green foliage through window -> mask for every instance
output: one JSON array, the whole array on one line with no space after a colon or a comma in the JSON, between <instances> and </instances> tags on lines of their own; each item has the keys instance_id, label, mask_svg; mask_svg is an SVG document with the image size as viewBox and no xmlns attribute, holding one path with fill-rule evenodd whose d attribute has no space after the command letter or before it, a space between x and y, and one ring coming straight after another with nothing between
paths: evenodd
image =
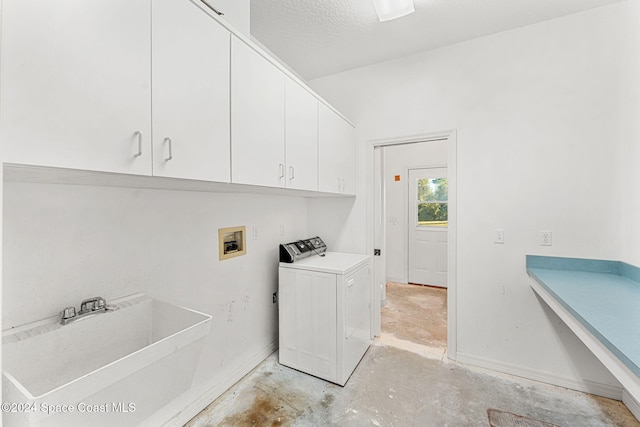
<instances>
[{"instance_id":1,"label":"green foliage through window","mask_svg":"<svg viewBox=\"0 0 640 427\"><path fill-rule=\"evenodd\" d=\"M448 182L447 178L425 178L418 180L418 225L423 226L448 226Z\"/></svg>"}]
</instances>

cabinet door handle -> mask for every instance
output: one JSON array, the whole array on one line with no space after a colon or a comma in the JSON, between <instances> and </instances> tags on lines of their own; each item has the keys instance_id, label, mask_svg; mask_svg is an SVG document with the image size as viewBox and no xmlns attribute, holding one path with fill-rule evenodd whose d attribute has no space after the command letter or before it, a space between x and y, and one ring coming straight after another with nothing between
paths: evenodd
<instances>
[{"instance_id":1,"label":"cabinet door handle","mask_svg":"<svg viewBox=\"0 0 640 427\"><path fill-rule=\"evenodd\" d=\"M225 14L223 12L219 11L215 8L206 2L207 1L201 0L202 3L211 10L215 13L220 16Z\"/></svg>"},{"instance_id":2,"label":"cabinet door handle","mask_svg":"<svg viewBox=\"0 0 640 427\"><path fill-rule=\"evenodd\" d=\"M279 178L281 179L285 177L285 167L283 163L279 164Z\"/></svg>"},{"instance_id":3,"label":"cabinet door handle","mask_svg":"<svg viewBox=\"0 0 640 427\"><path fill-rule=\"evenodd\" d=\"M166 160L167 162L173 159L172 152L172 139L169 137L165 137L164 142L167 143L168 143L169 156L165 158L165 162Z\"/></svg>"},{"instance_id":4,"label":"cabinet door handle","mask_svg":"<svg viewBox=\"0 0 640 427\"><path fill-rule=\"evenodd\" d=\"M136 131L135 130L134 135L137 139L138 150L137 153L134 154L134 157L138 157L142 155L142 134L140 131Z\"/></svg>"},{"instance_id":5,"label":"cabinet door handle","mask_svg":"<svg viewBox=\"0 0 640 427\"><path fill-rule=\"evenodd\" d=\"M295 177L295 173L294 175L295 170L293 166L289 166L290 181L291 179L292 181Z\"/></svg>"}]
</instances>

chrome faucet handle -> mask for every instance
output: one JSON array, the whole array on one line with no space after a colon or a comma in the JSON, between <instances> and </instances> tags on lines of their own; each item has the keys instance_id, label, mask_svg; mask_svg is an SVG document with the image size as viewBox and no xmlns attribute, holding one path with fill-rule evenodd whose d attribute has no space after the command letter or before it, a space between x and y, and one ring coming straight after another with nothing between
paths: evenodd
<instances>
[{"instance_id":1,"label":"chrome faucet handle","mask_svg":"<svg viewBox=\"0 0 640 427\"><path fill-rule=\"evenodd\" d=\"M76 311L75 307L66 307L61 313L60 320L61 325L65 325L76 318Z\"/></svg>"},{"instance_id":2,"label":"chrome faucet handle","mask_svg":"<svg viewBox=\"0 0 640 427\"><path fill-rule=\"evenodd\" d=\"M61 313L61 319L67 319L72 318L76 316L76 311L75 307L66 307Z\"/></svg>"},{"instance_id":3,"label":"chrome faucet handle","mask_svg":"<svg viewBox=\"0 0 640 427\"><path fill-rule=\"evenodd\" d=\"M84 313L98 310L106 308L106 302L104 298L100 297L93 297L82 301L80 308L80 313Z\"/></svg>"}]
</instances>

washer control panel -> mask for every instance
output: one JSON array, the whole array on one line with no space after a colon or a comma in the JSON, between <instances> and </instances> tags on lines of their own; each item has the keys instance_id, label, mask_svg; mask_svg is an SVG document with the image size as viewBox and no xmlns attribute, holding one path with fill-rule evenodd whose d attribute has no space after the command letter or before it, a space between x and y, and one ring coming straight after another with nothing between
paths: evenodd
<instances>
[{"instance_id":1,"label":"washer control panel","mask_svg":"<svg viewBox=\"0 0 640 427\"><path fill-rule=\"evenodd\" d=\"M313 255L318 255L323 256L327 249L326 245L320 237L316 236L308 239L300 240L284 244L280 244L280 262L292 263L310 256Z\"/></svg>"}]
</instances>

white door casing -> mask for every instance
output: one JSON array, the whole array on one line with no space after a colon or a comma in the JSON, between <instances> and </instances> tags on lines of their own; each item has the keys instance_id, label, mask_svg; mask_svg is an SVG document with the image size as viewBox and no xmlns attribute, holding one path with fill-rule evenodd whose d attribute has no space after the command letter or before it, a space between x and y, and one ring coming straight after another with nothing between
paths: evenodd
<instances>
[{"instance_id":1,"label":"white door casing","mask_svg":"<svg viewBox=\"0 0 640 427\"><path fill-rule=\"evenodd\" d=\"M374 169L375 178L374 189L374 204L375 208L374 217L374 254L373 258L374 270L373 274L374 288L371 305L373 309L372 328L372 339L380 334L381 313L378 307L386 305L386 223L384 219L386 218L385 207L384 160L384 149L378 146L374 151L374 157L376 165ZM381 252L376 253L377 249Z\"/></svg>"},{"instance_id":2,"label":"white door casing","mask_svg":"<svg viewBox=\"0 0 640 427\"><path fill-rule=\"evenodd\" d=\"M443 205L435 200L427 201L424 196L419 198L419 183L433 182L427 180L447 177L447 168L425 168L423 169L413 169L409 170L408 210L409 214L408 223L409 244L408 253L408 277L410 283L443 287L447 287L448 259L448 227L437 222L426 223L419 221L418 212L420 205L426 206L435 204ZM440 199L431 195L428 199Z\"/></svg>"},{"instance_id":3,"label":"white door casing","mask_svg":"<svg viewBox=\"0 0 640 427\"><path fill-rule=\"evenodd\" d=\"M368 208L367 219L368 228L367 239L367 249L373 252L378 224L374 219L376 210L381 208L376 204L382 202L375 195L375 177L381 167L375 153L379 148L408 144L433 141L446 140L448 148L447 162L448 180L448 224L448 267L447 308L447 358L455 361L457 357L457 134L456 130L446 130L437 132L422 134L370 140L366 146L366 166L367 178L366 195ZM372 280L372 294L376 302L380 302L380 290ZM373 329L380 331L380 312L376 315L372 314ZM379 274L378 269L382 268L384 271L384 266L374 263L375 275Z\"/></svg>"}]
</instances>

